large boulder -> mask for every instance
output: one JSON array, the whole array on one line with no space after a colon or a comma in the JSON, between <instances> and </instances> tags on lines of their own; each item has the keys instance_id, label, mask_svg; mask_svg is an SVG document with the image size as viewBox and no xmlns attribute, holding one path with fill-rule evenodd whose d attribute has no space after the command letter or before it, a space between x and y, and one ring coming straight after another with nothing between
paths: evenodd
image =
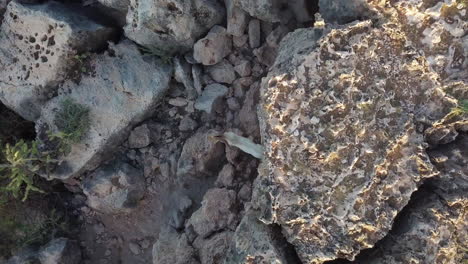
<instances>
[{"instance_id":1,"label":"large boulder","mask_svg":"<svg viewBox=\"0 0 468 264\"><path fill-rule=\"evenodd\" d=\"M59 84L65 80L77 62L75 56L86 52L95 51L106 46L108 40L114 35L115 30L97 23L70 10L62 4L55 2L50 2L39 5L23 5L13 0L8 6L7 12L0 30L0 94L0 100L6 105L27 119L32 121L38 118L42 107L47 100L54 95Z\"/></svg>"},{"instance_id":2,"label":"large boulder","mask_svg":"<svg viewBox=\"0 0 468 264\"><path fill-rule=\"evenodd\" d=\"M225 9L217 0L131 0L129 11L127 15L127 24L125 27L125 35L139 44L144 46L156 52L167 53L178 53L190 50L197 39L203 35L216 24L221 24L225 16Z\"/></svg>"},{"instance_id":3,"label":"large boulder","mask_svg":"<svg viewBox=\"0 0 468 264\"><path fill-rule=\"evenodd\" d=\"M46 136L46 131L56 131L55 114L65 99L69 99L89 109L90 127L80 142L72 146L71 152L62 157L59 166L48 176L52 178L67 179L88 170L96 168L102 160L126 138L134 125L140 122L148 116L168 89L172 68L153 57L143 59L136 45L128 41L124 41L117 45L111 45L109 51L91 59L90 66L95 74L83 76L79 85L73 82L66 82L59 91L59 95L48 102L44 108L41 116L36 125L39 137Z\"/></svg>"},{"instance_id":4,"label":"large boulder","mask_svg":"<svg viewBox=\"0 0 468 264\"><path fill-rule=\"evenodd\" d=\"M122 213L127 213L137 206L137 204L143 197L145 193L145 180L142 170L136 168L125 162L119 161L115 161L99 168L91 174L83 181L82 186L83 191L88 199L88 204L90 207L102 212L109 214Z\"/></svg>"},{"instance_id":5,"label":"large boulder","mask_svg":"<svg viewBox=\"0 0 468 264\"><path fill-rule=\"evenodd\" d=\"M259 115L262 139L266 149L266 156L254 192L253 204L262 211L261 219L266 223L274 223L280 225L286 238L295 248L302 261L309 263L320 263L337 258L352 259L363 249L371 247L388 233L395 217L409 201L412 194L427 179L437 174L425 151L427 145L417 120L431 124L449 113L456 103L442 91L439 76L429 68L426 59L419 54L403 31L401 21L397 19L375 28L370 21L356 23L327 32L318 42L316 36L321 29L302 29L290 34L283 39L277 60L262 85Z\"/></svg>"}]
</instances>

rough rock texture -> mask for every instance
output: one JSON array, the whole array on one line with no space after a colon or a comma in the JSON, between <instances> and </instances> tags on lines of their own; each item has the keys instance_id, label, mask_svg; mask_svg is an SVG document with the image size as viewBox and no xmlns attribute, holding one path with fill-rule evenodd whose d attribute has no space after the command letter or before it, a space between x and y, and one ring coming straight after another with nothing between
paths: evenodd
<instances>
[{"instance_id":1,"label":"rough rock texture","mask_svg":"<svg viewBox=\"0 0 468 264\"><path fill-rule=\"evenodd\" d=\"M224 154L224 145L210 138L215 134L210 131L200 130L187 140L184 145L177 166L177 176L184 176L188 175L193 176L202 177L213 174L213 172L217 172L222 164L218 164L218 158Z\"/></svg>"},{"instance_id":2,"label":"rough rock texture","mask_svg":"<svg viewBox=\"0 0 468 264\"><path fill-rule=\"evenodd\" d=\"M307 3L313 1L307 0L238 0L238 5L248 12L252 16L260 19L264 21L273 22L287 22L293 18L300 22L310 21L313 16L311 8L312 3Z\"/></svg>"},{"instance_id":3,"label":"rough rock texture","mask_svg":"<svg viewBox=\"0 0 468 264\"><path fill-rule=\"evenodd\" d=\"M125 30L125 35L139 44L152 49L173 53L186 51L190 49L198 38L205 34L214 25L222 23L225 13L224 7L216 0L145 0L131 0Z\"/></svg>"},{"instance_id":4,"label":"rough rock texture","mask_svg":"<svg viewBox=\"0 0 468 264\"><path fill-rule=\"evenodd\" d=\"M135 128L130 134L128 141L128 144L130 148L143 148L149 145L151 142L150 130L146 124L140 126Z\"/></svg>"},{"instance_id":5,"label":"rough rock texture","mask_svg":"<svg viewBox=\"0 0 468 264\"><path fill-rule=\"evenodd\" d=\"M225 263L227 264L250 263L269 263L284 264L288 263L282 247L278 242L277 236L272 228L261 223L258 219L257 213L253 211L248 211L237 228L231 245L229 250L227 253Z\"/></svg>"},{"instance_id":6,"label":"rough rock texture","mask_svg":"<svg viewBox=\"0 0 468 264\"><path fill-rule=\"evenodd\" d=\"M62 158L62 161L58 167L49 177L65 179L78 175L86 170L95 168L103 158L123 140L133 125L141 121L150 113L169 87L169 81L171 74L171 67L153 58L143 59L135 45L126 41L116 45L112 45L110 51L106 54L97 56L89 62L95 74L83 76L79 85L72 82L67 82L61 88L58 96L48 102L42 113L41 117L36 126L39 136L45 136L44 130L48 128L54 131L56 127L54 123L55 112L65 98L69 98L82 105L89 108L91 122L89 130L79 144L72 145L72 152Z\"/></svg>"},{"instance_id":7,"label":"rough rock texture","mask_svg":"<svg viewBox=\"0 0 468 264\"><path fill-rule=\"evenodd\" d=\"M72 69L77 62L74 56L85 52L92 51L105 47L106 43L114 34L114 30L96 23L85 17L77 14L57 2L51 2L41 5L23 5L12 1L8 6L8 14L5 18L0 30L0 89L0 100L6 105L28 120L36 120L39 116L41 108L48 99L54 95L59 84L66 79Z\"/></svg>"},{"instance_id":8,"label":"rough rock texture","mask_svg":"<svg viewBox=\"0 0 468 264\"><path fill-rule=\"evenodd\" d=\"M83 192L88 198L87 202L90 207L102 212L109 214L122 213L127 213L137 206L137 204L143 197L145 193L145 181L142 170L136 168L127 163L120 161L115 161L99 168L87 177L82 184Z\"/></svg>"},{"instance_id":9,"label":"rough rock texture","mask_svg":"<svg viewBox=\"0 0 468 264\"><path fill-rule=\"evenodd\" d=\"M205 239L200 237L195 240L193 244L195 248L199 249L199 255L201 264L220 264L224 263L225 257L232 239L233 233L228 231L224 232L215 234L209 238Z\"/></svg>"},{"instance_id":10,"label":"rough rock texture","mask_svg":"<svg viewBox=\"0 0 468 264\"><path fill-rule=\"evenodd\" d=\"M130 4L130 0L98 0L99 2L100 3L107 7L117 10L119 12L124 15L127 14L128 9Z\"/></svg>"},{"instance_id":11,"label":"rough rock texture","mask_svg":"<svg viewBox=\"0 0 468 264\"><path fill-rule=\"evenodd\" d=\"M60 263L75 264L81 264L81 251L79 246L77 242L70 240L66 238L58 238L51 241L41 248L38 253L38 257L41 264L56 264Z\"/></svg>"},{"instance_id":12,"label":"rough rock texture","mask_svg":"<svg viewBox=\"0 0 468 264\"><path fill-rule=\"evenodd\" d=\"M200 63L204 65L212 65L216 64L220 62L231 52L232 46L232 41L231 36L227 34L226 29L220 26L214 26L210 31L205 37L197 41L194 46L194 59Z\"/></svg>"},{"instance_id":13,"label":"rough rock texture","mask_svg":"<svg viewBox=\"0 0 468 264\"><path fill-rule=\"evenodd\" d=\"M355 0L351 1L347 0L319 0L319 5L320 13L326 22L342 24L348 23L357 20L363 19L370 16L371 14L370 8L368 4L368 0Z\"/></svg>"},{"instance_id":14,"label":"rough rock texture","mask_svg":"<svg viewBox=\"0 0 468 264\"><path fill-rule=\"evenodd\" d=\"M187 222L186 227L193 227L193 230L202 238L206 238L212 234L230 227L236 220L235 210L236 196L235 191L224 189L210 189L205 195L203 199L201 208L195 212Z\"/></svg>"},{"instance_id":15,"label":"rough rock texture","mask_svg":"<svg viewBox=\"0 0 468 264\"><path fill-rule=\"evenodd\" d=\"M6 8L9 2L9 0L0 0L0 25L2 20L3 20L3 15L6 10Z\"/></svg>"},{"instance_id":16,"label":"rough rock texture","mask_svg":"<svg viewBox=\"0 0 468 264\"><path fill-rule=\"evenodd\" d=\"M234 36L238 36L239 37L243 35L247 25L249 18L248 14L242 9L236 5L236 0L224 0L226 8L227 14L227 32L232 35Z\"/></svg>"},{"instance_id":17,"label":"rough rock texture","mask_svg":"<svg viewBox=\"0 0 468 264\"><path fill-rule=\"evenodd\" d=\"M204 111L210 115L213 111L217 102L223 98L228 92L228 88L223 85L215 83L216 84L212 84L205 87L201 95L196 101L194 106L196 110Z\"/></svg>"},{"instance_id":18,"label":"rough rock texture","mask_svg":"<svg viewBox=\"0 0 468 264\"><path fill-rule=\"evenodd\" d=\"M213 80L219 83L224 83L231 84L236 78L236 76L234 68L231 63L230 63L226 60L224 60L219 63L212 66L205 67Z\"/></svg>"},{"instance_id":19,"label":"rough rock texture","mask_svg":"<svg viewBox=\"0 0 468 264\"><path fill-rule=\"evenodd\" d=\"M315 44L313 40L319 29L303 29L290 34L283 40L277 61L262 86L260 117L262 138L266 149L265 169L261 170L254 197L255 205L262 209L262 218L265 222L279 224L289 242L294 245L302 262L319 263L337 258L353 259L360 250L371 247L387 234L397 213L407 204L412 194L425 179L437 175L425 151L424 137L417 126L417 120L423 119L434 122L443 117L455 105L455 101L445 96L435 73L431 71L425 59L408 42L399 22L390 22L374 30L369 22L356 23L341 29L333 30Z\"/></svg>"},{"instance_id":20,"label":"rough rock texture","mask_svg":"<svg viewBox=\"0 0 468 264\"><path fill-rule=\"evenodd\" d=\"M194 264L199 263L196 259L196 250L190 246L186 236L185 235L181 235L176 232L172 230L168 229L160 233L158 241L153 245L153 264Z\"/></svg>"}]
</instances>

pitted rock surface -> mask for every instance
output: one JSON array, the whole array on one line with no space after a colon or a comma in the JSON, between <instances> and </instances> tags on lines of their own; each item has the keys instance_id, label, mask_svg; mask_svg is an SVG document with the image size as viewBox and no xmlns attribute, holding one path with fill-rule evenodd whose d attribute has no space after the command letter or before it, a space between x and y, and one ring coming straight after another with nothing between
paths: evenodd
<instances>
[{"instance_id":1,"label":"pitted rock surface","mask_svg":"<svg viewBox=\"0 0 468 264\"><path fill-rule=\"evenodd\" d=\"M14 1L7 6L7 13L2 24L0 32L0 94L0 100L6 105L27 119L32 121L37 119L43 105L50 97L54 96L59 84L64 81L76 61L73 56L103 48L114 33L113 29L96 23L81 15L74 13L62 4L55 2L49 2L42 5L23 5Z\"/></svg>"},{"instance_id":2,"label":"pitted rock surface","mask_svg":"<svg viewBox=\"0 0 468 264\"><path fill-rule=\"evenodd\" d=\"M280 224L288 241L294 245L302 261L309 263L319 263L338 258L353 259L361 249L369 248L386 235L396 215L408 202L411 195L425 179L435 176L437 172L433 167L425 151L426 145L423 134L418 130L417 121L422 118L435 121L447 114L454 105L453 99L449 99L441 89L437 74L431 71L425 58L416 53L398 23L389 22L374 30L370 22L361 22L339 29L332 30L315 44L310 42L306 45L291 47L290 43L301 43L300 39L318 29L299 30L286 36L277 61L262 85L261 106L259 115L263 142L266 148L265 170L261 170L258 183L255 189L255 202L263 211L263 221Z\"/></svg>"}]
</instances>

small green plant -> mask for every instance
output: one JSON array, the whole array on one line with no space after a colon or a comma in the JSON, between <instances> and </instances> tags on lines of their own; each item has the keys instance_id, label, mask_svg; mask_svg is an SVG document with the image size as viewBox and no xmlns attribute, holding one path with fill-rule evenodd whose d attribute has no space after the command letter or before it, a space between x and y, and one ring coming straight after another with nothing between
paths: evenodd
<instances>
[{"instance_id":1,"label":"small green plant","mask_svg":"<svg viewBox=\"0 0 468 264\"><path fill-rule=\"evenodd\" d=\"M62 153L68 153L70 150L72 144L80 141L89 129L90 122L89 113L89 109L81 104L75 103L71 98L67 98L61 102L61 106L59 110L55 116L54 122L58 129L58 132L53 133L49 131L48 135L51 140L57 140L59 144L58 151Z\"/></svg>"},{"instance_id":2,"label":"small green plant","mask_svg":"<svg viewBox=\"0 0 468 264\"><path fill-rule=\"evenodd\" d=\"M86 73L88 70L85 65L85 61L90 57L90 53L84 53L82 54L78 54L73 57L76 61L77 62L77 66L82 73Z\"/></svg>"},{"instance_id":3,"label":"small green plant","mask_svg":"<svg viewBox=\"0 0 468 264\"><path fill-rule=\"evenodd\" d=\"M161 59L163 63L168 64L172 64L172 58L169 56L162 50L156 47L149 48L147 47L140 46L139 48L140 50L143 54L143 56L155 56Z\"/></svg>"},{"instance_id":4,"label":"small green plant","mask_svg":"<svg viewBox=\"0 0 468 264\"><path fill-rule=\"evenodd\" d=\"M468 114L468 101L467 99L463 99L465 100L458 101L458 106L453 108L449 114L448 113L446 118L450 119L461 116L461 115Z\"/></svg>"},{"instance_id":5,"label":"small green plant","mask_svg":"<svg viewBox=\"0 0 468 264\"><path fill-rule=\"evenodd\" d=\"M13 195L14 198L21 198L24 202L28 197L28 196L31 191L43 193L43 191L34 185L34 177L42 170L46 169L47 166L54 161L47 153L41 153L38 149L36 141L28 143L23 140L21 140L14 145L6 144L5 148L1 151L6 164L0 164L0 177L7 180L8 184L0 187L3 196L6 193Z\"/></svg>"}]
</instances>

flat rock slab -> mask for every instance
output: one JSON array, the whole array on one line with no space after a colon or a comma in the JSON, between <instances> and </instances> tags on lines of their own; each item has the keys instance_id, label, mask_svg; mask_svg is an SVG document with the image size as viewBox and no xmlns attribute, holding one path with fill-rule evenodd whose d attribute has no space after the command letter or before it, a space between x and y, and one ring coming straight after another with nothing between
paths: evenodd
<instances>
[{"instance_id":1,"label":"flat rock slab","mask_svg":"<svg viewBox=\"0 0 468 264\"><path fill-rule=\"evenodd\" d=\"M416 125L418 119L437 121L449 112L454 103L442 92L436 74L430 70L424 60L408 42L407 38L398 29L399 25L392 22L375 30L369 22L361 22L328 32L317 42L318 29L302 29L289 34L283 40L276 63L262 85L259 115L262 137L266 150L266 158L254 191L253 201L256 207L261 209L263 222L280 224L287 240L294 245L301 260L306 263L320 263L338 258L353 259L361 249L370 248L387 234L395 217L408 202L413 192L420 186L424 179L432 177L437 173L426 154L424 136Z\"/></svg>"},{"instance_id":2,"label":"flat rock slab","mask_svg":"<svg viewBox=\"0 0 468 264\"><path fill-rule=\"evenodd\" d=\"M127 17L127 24L124 29L127 37L144 46L157 52L172 53L178 53L190 50L197 39L203 35L215 25L222 23L225 15L225 9L217 0L131 0L129 11Z\"/></svg>"},{"instance_id":3,"label":"flat rock slab","mask_svg":"<svg viewBox=\"0 0 468 264\"><path fill-rule=\"evenodd\" d=\"M59 3L54 2L38 5L23 5L12 1L7 8L7 12L0 30L0 94L0 100L6 105L27 119L33 121L37 119L43 105L56 91L59 84L64 81L76 61L73 56L89 51L93 51L105 47L108 40L116 33L114 29L98 24L85 17L75 13Z\"/></svg>"},{"instance_id":4,"label":"flat rock slab","mask_svg":"<svg viewBox=\"0 0 468 264\"><path fill-rule=\"evenodd\" d=\"M54 122L55 114L62 101L69 98L89 109L91 124L88 132L79 144L73 145L70 153L63 158L58 168L49 176L53 178L66 179L75 176L88 169L93 169L98 166L103 157L122 142L136 123L140 122L152 112L158 102L168 89L172 68L153 57L143 59L136 45L127 40L117 45L111 45L110 51L102 55L97 56L91 60L90 64L95 74L83 76L79 86L73 82L67 82L61 88L58 96L49 101L42 112L41 118L37 122L36 128L39 135L44 135L46 130L56 131L56 126Z\"/></svg>"}]
</instances>

